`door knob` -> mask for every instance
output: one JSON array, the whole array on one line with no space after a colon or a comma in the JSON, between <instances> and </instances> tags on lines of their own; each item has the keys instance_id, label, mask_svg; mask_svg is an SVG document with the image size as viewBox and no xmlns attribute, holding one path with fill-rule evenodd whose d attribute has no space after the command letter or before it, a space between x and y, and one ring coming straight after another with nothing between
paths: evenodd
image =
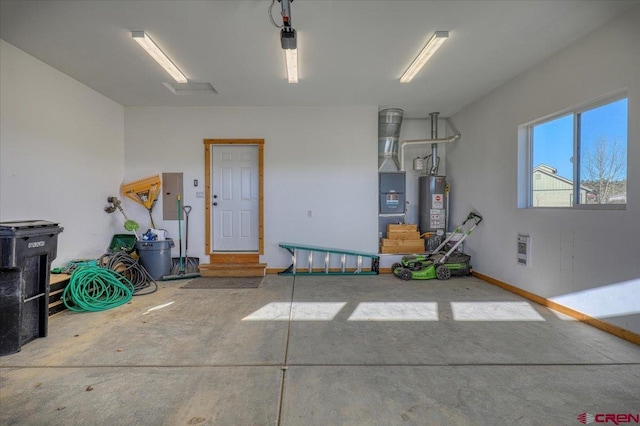
<instances>
[{"instance_id":1,"label":"door knob","mask_svg":"<svg viewBox=\"0 0 640 426\"><path fill-rule=\"evenodd\" d=\"M217 206L217 202L215 202L214 201L213 206Z\"/></svg>"}]
</instances>

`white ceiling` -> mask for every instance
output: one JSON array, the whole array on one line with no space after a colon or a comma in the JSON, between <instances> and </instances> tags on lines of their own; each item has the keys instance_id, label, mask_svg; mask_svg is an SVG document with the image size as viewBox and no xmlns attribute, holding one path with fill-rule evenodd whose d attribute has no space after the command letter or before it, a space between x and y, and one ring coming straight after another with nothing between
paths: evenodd
<instances>
[{"instance_id":1,"label":"white ceiling","mask_svg":"<svg viewBox=\"0 0 640 426\"><path fill-rule=\"evenodd\" d=\"M433 1L295 0L292 5L292 23L298 33L300 84L288 84L278 30L270 23L267 13L271 0L197 1L117 1L113 0L71 1L2 1L0 5L0 36L4 40L125 106L172 106L195 105L238 106L304 106L372 105L404 108L406 117L427 117L429 112L440 111L445 117L452 114L634 6L640 5L640 1L566 1ZM145 30L192 81L212 83L220 94L175 95L161 83L171 79L131 38L131 30ZM410 84L399 84L399 77L435 30L450 30L450 38ZM280 22L280 5L276 3L273 16Z\"/></svg>"}]
</instances>

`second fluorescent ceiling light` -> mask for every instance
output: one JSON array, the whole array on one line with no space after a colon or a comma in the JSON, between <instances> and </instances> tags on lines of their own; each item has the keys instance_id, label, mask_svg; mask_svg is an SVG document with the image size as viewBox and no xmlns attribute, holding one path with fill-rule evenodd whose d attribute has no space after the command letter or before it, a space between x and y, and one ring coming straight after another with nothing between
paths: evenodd
<instances>
[{"instance_id":1,"label":"second fluorescent ceiling light","mask_svg":"<svg viewBox=\"0 0 640 426\"><path fill-rule=\"evenodd\" d=\"M281 39L281 46L285 53L285 57L288 80L289 83L298 83L297 35L295 30L291 25L291 2L294 0L277 0L281 2L283 23L280 35ZM269 13L271 17L271 8Z\"/></svg>"},{"instance_id":2,"label":"second fluorescent ceiling light","mask_svg":"<svg viewBox=\"0 0 640 426\"><path fill-rule=\"evenodd\" d=\"M287 71L288 81L290 83L298 83L298 68L297 49L285 49L285 58Z\"/></svg>"},{"instance_id":3,"label":"second fluorescent ceiling light","mask_svg":"<svg viewBox=\"0 0 640 426\"><path fill-rule=\"evenodd\" d=\"M448 31L436 31L429 41L400 78L400 83L409 83L427 62L447 39L449 34Z\"/></svg>"},{"instance_id":4,"label":"second fluorescent ceiling light","mask_svg":"<svg viewBox=\"0 0 640 426\"><path fill-rule=\"evenodd\" d=\"M298 83L298 70L297 47L297 40L296 31L292 28L281 30L281 45L285 53L285 58L288 80L289 83Z\"/></svg>"},{"instance_id":5,"label":"second fluorescent ceiling light","mask_svg":"<svg viewBox=\"0 0 640 426\"><path fill-rule=\"evenodd\" d=\"M159 64L179 83L187 83L188 79L187 78L153 41L144 31L132 31L132 38L145 49L150 56Z\"/></svg>"}]
</instances>

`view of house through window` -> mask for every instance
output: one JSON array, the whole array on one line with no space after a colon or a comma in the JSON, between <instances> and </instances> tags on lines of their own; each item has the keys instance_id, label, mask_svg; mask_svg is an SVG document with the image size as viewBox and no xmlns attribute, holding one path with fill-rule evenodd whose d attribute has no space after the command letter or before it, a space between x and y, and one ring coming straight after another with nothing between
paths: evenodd
<instances>
[{"instance_id":1,"label":"view of house through window","mask_svg":"<svg viewBox=\"0 0 640 426\"><path fill-rule=\"evenodd\" d=\"M626 204L627 194L627 97L586 109L575 111L529 127L529 135L531 168L530 207L571 207L577 204L583 205L608 204Z\"/></svg>"}]
</instances>

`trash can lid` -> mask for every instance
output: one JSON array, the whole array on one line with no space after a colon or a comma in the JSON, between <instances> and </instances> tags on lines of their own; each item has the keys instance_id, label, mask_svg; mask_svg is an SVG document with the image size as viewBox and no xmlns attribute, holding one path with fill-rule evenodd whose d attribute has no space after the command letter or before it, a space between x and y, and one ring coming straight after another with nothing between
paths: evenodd
<instances>
[{"instance_id":1,"label":"trash can lid","mask_svg":"<svg viewBox=\"0 0 640 426\"><path fill-rule=\"evenodd\" d=\"M42 220L25 220L21 221L14 221L0 222L0 236L10 236L14 235L16 231L34 230L51 227L58 227L58 223Z\"/></svg>"}]
</instances>

